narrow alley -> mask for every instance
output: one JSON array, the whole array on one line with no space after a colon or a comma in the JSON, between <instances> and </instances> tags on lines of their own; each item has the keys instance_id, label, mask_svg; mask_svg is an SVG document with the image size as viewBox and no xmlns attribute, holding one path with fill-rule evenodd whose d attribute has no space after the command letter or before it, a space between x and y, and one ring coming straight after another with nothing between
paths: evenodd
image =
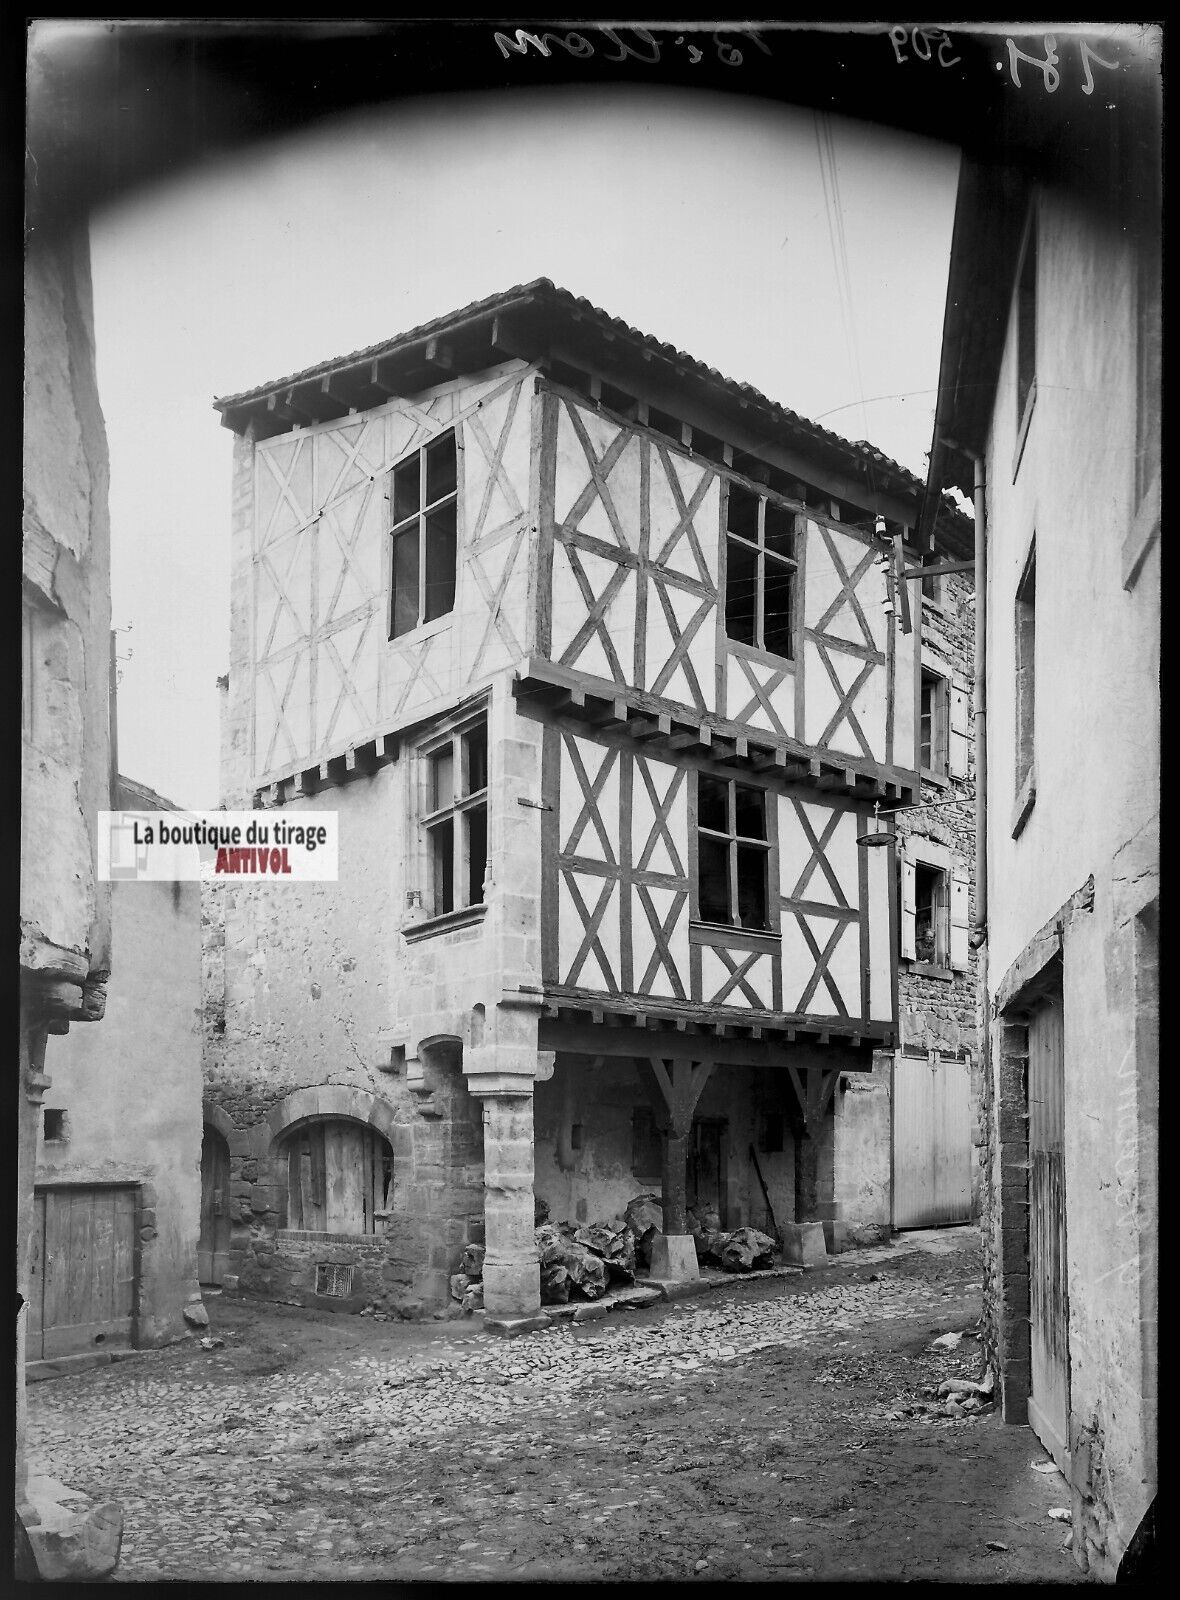
<instances>
[{"instance_id":1,"label":"narrow alley","mask_svg":"<svg viewBox=\"0 0 1180 1600\"><path fill-rule=\"evenodd\" d=\"M502 1341L478 1330L478 1320L411 1325L214 1298L208 1350L197 1339L29 1389L32 1466L83 1497L122 1501L126 1528L116 1581L283 1579L907 1579L998 1582L1078 1580L1064 1525L1050 1515L1070 1494L1029 1429L1005 1426L993 1409L947 1416L937 1388L948 1379L981 1376L979 1231L965 1227L898 1236L894 1245L847 1254L826 1267L682 1300ZM951 1349L932 1344L947 1332L963 1336Z\"/></svg>"}]
</instances>

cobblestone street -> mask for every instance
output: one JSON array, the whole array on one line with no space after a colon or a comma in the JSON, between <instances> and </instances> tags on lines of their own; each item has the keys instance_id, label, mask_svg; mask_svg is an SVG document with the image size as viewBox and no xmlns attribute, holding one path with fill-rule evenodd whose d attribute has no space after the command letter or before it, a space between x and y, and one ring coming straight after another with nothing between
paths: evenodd
<instances>
[{"instance_id":1,"label":"cobblestone street","mask_svg":"<svg viewBox=\"0 0 1180 1600\"><path fill-rule=\"evenodd\" d=\"M29 1389L30 1446L37 1468L93 1499L120 1499L127 1523L117 1581L168 1579L815 1578L1071 1581L1078 1575L1050 1508L1068 1505L1068 1491L1028 1429L1004 1426L994 1410L958 1419L942 1415L936 1396L942 1378L978 1376L978 1233L966 1228L900 1238L894 1246L848 1255L817 1271L550 1330L503 1342L478 1330L477 1323L389 1324L211 1299L215 1351L187 1343ZM945 1331L965 1333L954 1352L930 1348Z\"/></svg>"}]
</instances>

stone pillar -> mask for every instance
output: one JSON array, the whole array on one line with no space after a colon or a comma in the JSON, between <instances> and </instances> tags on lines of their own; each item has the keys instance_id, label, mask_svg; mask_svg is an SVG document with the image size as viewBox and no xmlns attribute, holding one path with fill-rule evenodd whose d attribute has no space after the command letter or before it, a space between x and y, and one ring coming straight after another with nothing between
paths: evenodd
<instances>
[{"instance_id":1,"label":"stone pillar","mask_svg":"<svg viewBox=\"0 0 1180 1600\"><path fill-rule=\"evenodd\" d=\"M485 1213L484 1306L491 1317L512 1319L535 1316L540 1313L540 1277L534 1232L533 1100L531 1083L525 1091L483 1093Z\"/></svg>"}]
</instances>

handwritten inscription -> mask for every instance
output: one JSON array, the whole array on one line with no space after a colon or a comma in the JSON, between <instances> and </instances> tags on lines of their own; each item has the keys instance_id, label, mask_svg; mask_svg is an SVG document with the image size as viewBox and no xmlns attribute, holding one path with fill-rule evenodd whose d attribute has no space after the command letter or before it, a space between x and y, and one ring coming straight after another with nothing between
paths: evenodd
<instances>
[{"instance_id":1,"label":"handwritten inscription","mask_svg":"<svg viewBox=\"0 0 1180 1600\"><path fill-rule=\"evenodd\" d=\"M957 64L961 59L958 55L948 59L947 54L953 47L950 37L945 31L916 27L911 30L901 26L894 26L889 29L889 37L893 47L897 63L901 64L911 58L903 53L903 48L908 45L917 59L926 62L936 55L939 66L946 68Z\"/></svg>"},{"instance_id":2,"label":"handwritten inscription","mask_svg":"<svg viewBox=\"0 0 1180 1600\"><path fill-rule=\"evenodd\" d=\"M1057 65L1061 59L1057 51L1055 35L1045 35L1043 39L1045 57L1039 60L1018 49L1011 37L1006 40L1009 73L1014 86L1020 88L1019 62L1041 71L1044 90L1052 95L1059 86L1062 77ZM1120 63L1101 58L1089 44L1082 40L1078 42L1084 78L1081 91L1088 96L1094 91L1094 80L1090 65L1092 61L1109 70L1118 70ZM996 69L1003 71L1003 63L999 62Z\"/></svg>"},{"instance_id":3,"label":"handwritten inscription","mask_svg":"<svg viewBox=\"0 0 1180 1600\"><path fill-rule=\"evenodd\" d=\"M954 47L950 35L943 30L895 25L887 33L898 65L914 59L923 62L935 61L943 69L956 65L962 57L950 54ZM1013 87L1022 88L1020 65L1040 72L1045 93L1055 93L1062 81L1056 35L1043 35L1044 56L1036 57L1019 48L1012 37L1006 38L1007 68ZM1119 70L1119 61L1104 59L1086 40L1077 40L1083 78L1082 93L1088 96L1094 93L1095 82L1091 62L1109 70ZM1005 71L1005 62L1001 59L995 63L997 71Z\"/></svg>"},{"instance_id":4,"label":"handwritten inscription","mask_svg":"<svg viewBox=\"0 0 1180 1600\"><path fill-rule=\"evenodd\" d=\"M585 31L531 33L521 28L516 28L514 37L497 30L493 36L504 60L512 54L526 56L531 49L547 59L556 49L576 59L589 59L606 46L612 53L603 53L601 59L606 62L621 62L631 58L643 64L654 65L661 61L661 43L645 28L636 26L629 29L632 40L623 39L615 27L603 27ZM740 66L744 59L742 50L735 44L727 43L719 29L710 35L710 41L718 61L727 66ZM770 48L753 29L729 30L730 35L754 45L766 55L771 54ZM674 45L686 49L690 64L695 65L703 58L704 51L681 34L674 37ZM597 46L588 35L589 31L602 36Z\"/></svg>"}]
</instances>

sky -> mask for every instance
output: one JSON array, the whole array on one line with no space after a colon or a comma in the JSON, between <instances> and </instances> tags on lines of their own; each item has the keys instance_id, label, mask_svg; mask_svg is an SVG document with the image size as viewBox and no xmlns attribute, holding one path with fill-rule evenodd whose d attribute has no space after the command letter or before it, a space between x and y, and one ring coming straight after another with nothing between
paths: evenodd
<instances>
[{"instance_id":1,"label":"sky","mask_svg":"<svg viewBox=\"0 0 1180 1600\"><path fill-rule=\"evenodd\" d=\"M622 88L503 91L416 99L329 123L208 165L96 215L91 232L98 386L109 439L113 625L119 629L119 770L182 806L201 810L218 805L219 675L228 669L231 435L212 408L212 400L383 340L470 302L541 275L849 439L866 438L921 477L930 443L958 159L954 146L728 94Z\"/></svg>"}]
</instances>

